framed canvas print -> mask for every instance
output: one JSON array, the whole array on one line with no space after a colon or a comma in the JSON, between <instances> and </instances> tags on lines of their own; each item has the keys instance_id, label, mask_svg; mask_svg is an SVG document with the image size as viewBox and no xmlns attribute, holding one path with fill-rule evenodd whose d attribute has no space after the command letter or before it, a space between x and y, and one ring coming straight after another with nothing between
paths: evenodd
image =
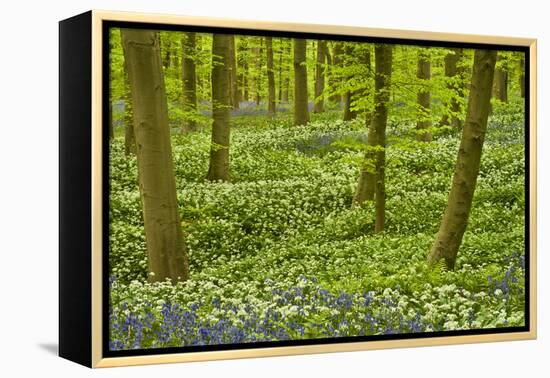
<instances>
[{"instance_id":1,"label":"framed canvas print","mask_svg":"<svg viewBox=\"0 0 550 378\"><path fill-rule=\"evenodd\" d=\"M90 367L98 367L467 343L536 338L536 43L534 39L420 32L323 25L275 23L175 16L91 11L60 22L60 356Z\"/></svg>"}]
</instances>

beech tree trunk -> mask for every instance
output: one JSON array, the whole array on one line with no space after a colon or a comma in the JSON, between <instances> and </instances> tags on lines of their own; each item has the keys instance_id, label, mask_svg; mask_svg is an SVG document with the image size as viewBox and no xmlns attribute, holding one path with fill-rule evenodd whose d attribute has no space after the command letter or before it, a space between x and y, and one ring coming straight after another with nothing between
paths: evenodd
<instances>
[{"instance_id":1,"label":"beech tree trunk","mask_svg":"<svg viewBox=\"0 0 550 378\"><path fill-rule=\"evenodd\" d=\"M306 45L307 41L304 39L294 39L294 73L295 77L294 94L294 125L298 126L307 124L309 122L308 99L306 56Z\"/></svg>"},{"instance_id":2,"label":"beech tree trunk","mask_svg":"<svg viewBox=\"0 0 550 378\"><path fill-rule=\"evenodd\" d=\"M276 101L275 76L273 66L273 48L272 37L265 37L267 57L267 66L268 88L268 113L273 116L276 112Z\"/></svg>"},{"instance_id":3,"label":"beech tree trunk","mask_svg":"<svg viewBox=\"0 0 550 378\"><path fill-rule=\"evenodd\" d=\"M195 119L197 107L197 93L196 89L197 85L196 76L195 55L196 41L196 36L194 32L188 32L183 35L181 42L183 55L182 60L183 103L184 117L184 124L182 128L182 132L187 132L196 131L196 121Z\"/></svg>"},{"instance_id":4,"label":"beech tree trunk","mask_svg":"<svg viewBox=\"0 0 550 378\"><path fill-rule=\"evenodd\" d=\"M256 105L260 105L261 101L262 91L262 82L263 76L262 78L263 58L263 42L264 38L260 38L259 40L260 42L260 46L256 49L257 61L257 75L255 80L256 92Z\"/></svg>"},{"instance_id":5,"label":"beech tree trunk","mask_svg":"<svg viewBox=\"0 0 550 378\"><path fill-rule=\"evenodd\" d=\"M490 107L490 103L497 53L493 50L476 50L475 52L468 107L451 188L446 209L437 235L428 257L428 263L433 267L439 260L444 259L446 266L449 270L454 269L457 256L468 221L477 180Z\"/></svg>"},{"instance_id":6,"label":"beech tree trunk","mask_svg":"<svg viewBox=\"0 0 550 378\"><path fill-rule=\"evenodd\" d=\"M454 92L453 96L448 104L444 104L451 114L445 113L440 122L440 126L450 126L457 130L459 130L462 126L462 122L458 116L461 112L460 102L457 99L465 96L465 89L462 80L464 73L464 69L459 64L463 57L464 53L462 48L450 48L451 52L446 55L444 59L445 76L448 80L447 87L449 90Z\"/></svg>"},{"instance_id":7,"label":"beech tree trunk","mask_svg":"<svg viewBox=\"0 0 550 378\"><path fill-rule=\"evenodd\" d=\"M342 57L343 51L342 42L334 42L333 46L332 61L329 78L329 84L332 91L336 88L338 88L341 83L341 78L339 73L337 72L340 67L341 69L342 61ZM329 99L333 102L340 103L342 102L342 95L337 93L331 95Z\"/></svg>"},{"instance_id":8,"label":"beech tree trunk","mask_svg":"<svg viewBox=\"0 0 550 378\"><path fill-rule=\"evenodd\" d=\"M168 278L174 281L187 280L189 272L188 260L179 217L168 117L167 103L159 44L159 37L156 32L138 29L121 29L124 54L132 97L135 141L137 145L137 157L139 184L143 212L148 258L149 281L163 281Z\"/></svg>"},{"instance_id":9,"label":"beech tree trunk","mask_svg":"<svg viewBox=\"0 0 550 378\"><path fill-rule=\"evenodd\" d=\"M285 76L284 80L282 98L282 102L287 103L289 102L290 82L290 67L285 67ZM282 40L285 41L285 48L286 56L290 56L291 54L292 44L291 40Z\"/></svg>"},{"instance_id":10,"label":"beech tree trunk","mask_svg":"<svg viewBox=\"0 0 550 378\"><path fill-rule=\"evenodd\" d=\"M229 171L230 117L231 98L230 73L230 52L231 36L223 34L213 34L212 61L212 108L213 120L209 168L207 175L207 180L214 181L229 181L230 176Z\"/></svg>"},{"instance_id":11,"label":"beech tree trunk","mask_svg":"<svg viewBox=\"0 0 550 378\"><path fill-rule=\"evenodd\" d=\"M392 65L392 45L378 44L375 47L375 97L374 95L375 107L372 122L374 130L373 131L376 135L376 145L380 148L376 153L376 169L375 192L375 211L376 215L375 224L375 233L383 232L385 224L385 206L386 198L385 183L386 131L388 112L388 104L390 96Z\"/></svg>"},{"instance_id":12,"label":"beech tree trunk","mask_svg":"<svg viewBox=\"0 0 550 378\"><path fill-rule=\"evenodd\" d=\"M431 127L431 112L430 108L431 102L431 95L429 87L429 82L431 78L431 68L429 50L426 48L420 48L418 52L417 73L417 77L420 81L420 85L417 94L417 103L418 107L417 112L417 125L416 123L417 140L420 141L428 142L432 140L432 135L429 130Z\"/></svg>"},{"instance_id":13,"label":"beech tree trunk","mask_svg":"<svg viewBox=\"0 0 550 378\"><path fill-rule=\"evenodd\" d=\"M231 104L234 110L239 108L240 95L239 97L238 79L237 62L236 56L235 36L230 34L230 50L229 55L230 63L229 67L230 85L230 94Z\"/></svg>"},{"instance_id":14,"label":"beech tree trunk","mask_svg":"<svg viewBox=\"0 0 550 378\"><path fill-rule=\"evenodd\" d=\"M366 153L361 167L359 180L353 200L351 205L361 205L366 201L370 201L374 200L376 171L376 154L374 150L375 147L378 143L375 127L372 121L373 113L368 110L365 114L365 122L368 132L368 137L367 142L369 147ZM369 71L371 70L371 56L370 51L367 51L365 58L365 63Z\"/></svg>"},{"instance_id":15,"label":"beech tree trunk","mask_svg":"<svg viewBox=\"0 0 550 378\"><path fill-rule=\"evenodd\" d=\"M349 121L356 118L358 114L357 111L352 109L352 105L356 94L352 91L346 91L343 96L344 108L343 121ZM344 52L345 56L350 57L353 53L353 52L349 45L345 45Z\"/></svg>"},{"instance_id":16,"label":"beech tree trunk","mask_svg":"<svg viewBox=\"0 0 550 378\"><path fill-rule=\"evenodd\" d=\"M317 43L316 68L315 73L315 77L314 110L313 108L314 113L320 113L324 112L324 100L323 95L325 84L325 73L326 51L327 41L318 40Z\"/></svg>"},{"instance_id":17,"label":"beech tree trunk","mask_svg":"<svg viewBox=\"0 0 550 378\"><path fill-rule=\"evenodd\" d=\"M496 62L501 62L501 64L495 68L494 78L493 95L494 97L502 102L507 103L508 101L508 73L505 67L502 67L502 63L505 59L503 56L499 54Z\"/></svg>"},{"instance_id":18,"label":"beech tree trunk","mask_svg":"<svg viewBox=\"0 0 550 378\"><path fill-rule=\"evenodd\" d=\"M283 86L283 42L284 41L280 40L278 54L278 78L279 76L278 83L278 92L277 97L279 105L282 102Z\"/></svg>"}]
</instances>

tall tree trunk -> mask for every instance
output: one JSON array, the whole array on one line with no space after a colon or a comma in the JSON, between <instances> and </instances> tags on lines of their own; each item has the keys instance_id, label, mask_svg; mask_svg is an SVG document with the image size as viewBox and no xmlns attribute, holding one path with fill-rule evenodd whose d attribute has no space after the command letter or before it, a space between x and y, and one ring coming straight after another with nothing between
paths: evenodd
<instances>
[{"instance_id":1,"label":"tall tree trunk","mask_svg":"<svg viewBox=\"0 0 550 378\"><path fill-rule=\"evenodd\" d=\"M243 101L249 101L249 67L248 63L245 59L243 62L243 92L243 96L242 94Z\"/></svg>"},{"instance_id":2,"label":"tall tree trunk","mask_svg":"<svg viewBox=\"0 0 550 378\"><path fill-rule=\"evenodd\" d=\"M378 144L377 136L375 126L372 121L373 114L370 110L365 113L365 124L368 131L368 136L367 140L368 146L368 150L366 151L364 160L361 165L359 181L356 190L352 203L352 205L361 205L366 201L370 201L374 200L375 187L376 181L376 156L375 149ZM365 64L369 72L371 69L371 54L368 50L365 55Z\"/></svg>"},{"instance_id":3,"label":"tall tree trunk","mask_svg":"<svg viewBox=\"0 0 550 378\"><path fill-rule=\"evenodd\" d=\"M294 125L304 125L309 122L307 77L306 56L306 46L307 41L304 39L294 39L294 73L295 77L294 94Z\"/></svg>"},{"instance_id":4,"label":"tall tree trunk","mask_svg":"<svg viewBox=\"0 0 550 378\"><path fill-rule=\"evenodd\" d=\"M457 130L461 128L461 121L458 115L461 111L460 103L457 98L463 97L465 93L465 90L462 79L464 74L464 69L459 64L463 57L463 48L451 48L449 53L445 56L444 61L445 76L448 80L447 85L447 90L454 92L449 103L444 105L448 109L440 121L440 126L450 126Z\"/></svg>"},{"instance_id":5,"label":"tall tree trunk","mask_svg":"<svg viewBox=\"0 0 550 378\"><path fill-rule=\"evenodd\" d=\"M355 102L356 95L355 91L351 91L347 90L343 95L343 104L344 108L343 121L349 121L357 118L358 113L356 110L352 109L354 100ZM353 50L349 44L344 46L344 53L345 57L349 59L353 53ZM349 64L346 62L344 62L344 65Z\"/></svg>"},{"instance_id":6,"label":"tall tree trunk","mask_svg":"<svg viewBox=\"0 0 550 378\"><path fill-rule=\"evenodd\" d=\"M167 103L160 51L158 34L152 31L136 29L121 29L124 54L132 96L135 141L137 145L137 156L139 185L143 211L148 257L149 281L164 281L167 277L173 281L187 280L188 276L188 259L181 228L176 190L168 117Z\"/></svg>"},{"instance_id":7,"label":"tall tree trunk","mask_svg":"<svg viewBox=\"0 0 550 378\"><path fill-rule=\"evenodd\" d=\"M257 75L255 80L256 90L256 105L260 105L262 97L262 79L263 79L262 75L263 61L263 38L259 38L260 44L260 46L256 49L257 53Z\"/></svg>"},{"instance_id":8,"label":"tall tree trunk","mask_svg":"<svg viewBox=\"0 0 550 378\"><path fill-rule=\"evenodd\" d=\"M239 108L239 96L237 64L236 52L235 41L235 36L230 34L230 51L229 55L230 63L229 67L230 85L230 94L231 104L234 110Z\"/></svg>"},{"instance_id":9,"label":"tall tree trunk","mask_svg":"<svg viewBox=\"0 0 550 378\"><path fill-rule=\"evenodd\" d=\"M375 105L372 121L373 132L376 133L376 145L378 149L376 152L376 169L375 194L375 233L383 232L385 224L385 204L386 200L385 181L386 137L386 131L388 112L388 104L390 96L392 65L392 46L385 44L377 44L375 47L375 93L374 97Z\"/></svg>"},{"instance_id":10,"label":"tall tree trunk","mask_svg":"<svg viewBox=\"0 0 550 378\"><path fill-rule=\"evenodd\" d=\"M278 78L279 76L278 85L278 96L277 96L279 105L282 102L283 88L283 41L279 39L278 61L279 59L278 66Z\"/></svg>"},{"instance_id":11,"label":"tall tree trunk","mask_svg":"<svg viewBox=\"0 0 550 378\"><path fill-rule=\"evenodd\" d=\"M508 73L505 67L502 67L502 63L506 60L501 54L498 54L497 61L501 63L495 69L495 73L493 91L493 96L502 102L507 103L508 101Z\"/></svg>"},{"instance_id":12,"label":"tall tree trunk","mask_svg":"<svg viewBox=\"0 0 550 378\"><path fill-rule=\"evenodd\" d=\"M163 56L162 65L165 71L165 72L169 69L171 61L171 44L169 39L168 38L163 38L161 39L163 40L159 39L159 44L161 52L164 52ZM166 37L166 35L162 36ZM160 34L159 37L160 39Z\"/></svg>"},{"instance_id":13,"label":"tall tree trunk","mask_svg":"<svg viewBox=\"0 0 550 378\"><path fill-rule=\"evenodd\" d=\"M428 258L428 263L433 266L440 260L444 258L446 266L450 270L454 269L457 256L468 221L480 166L483 145L486 132L497 52L493 50L476 50L475 53L471 85L466 118L458 154L454 175L446 209L443 216L439 230Z\"/></svg>"},{"instance_id":14,"label":"tall tree trunk","mask_svg":"<svg viewBox=\"0 0 550 378\"><path fill-rule=\"evenodd\" d=\"M417 119L416 130L417 140L420 141L428 142L432 140L432 135L429 130L431 127L431 112L430 108L431 102L431 95L429 85L431 77L431 71L430 54L428 48L419 48L418 52L417 71L417 77L420 81L419 88L417 94Z\"/></svg>"},{"instance_id":15,"label":"tall tree trunk","mask_svg":"<svg viewBox=\"0 0 550 378\"><path fill-rule=\"evenodd\" d=\"M330 72L329 80L329 84L332 91L339 87L341 83L340 73L337 71L341 68L343 51L342 42L334 42L333 47L332 60L332 64ZM329 99L333 102L338 103L342 103L342 95L337 93L331 95Z\"/></svg>"},{"instance_id":16,"label":"tall tree trunk","mask_svg":"<svg viewBox=\"0 0 550 378\"><path fill-rule=\"evenodd\" d=\"M290 84L290 67L285 65L285 77L283 87L282 102L287 103L289 102ZM286 55L284 56L290 57L292 52L292 44L291 40L288 40L284 39L285 44L285 48Z\"/></svg>"},{"instance_id":17,"label":"tall tree trunk","mask_svg":"<svg viewBox=\"0 0 550 378\"><path fill-rule=\"evenodd\" d=\"M323 95L325 84L325 73L326 51L327 41L318 40L317 43L316 67L315 74L315 85L314 110L313 108L314 113L320 113L324 112L324 100Z\"/></svg>"},{"instance_id":18,"label":"tall tree trunk","mask_svg":"<svg viewBox=\"0 0 550 378\"><path fill-rule=\"evenodd\" d=\"M197 107L196 80L195 52L196 44L196 36L194 32L188 32L183 35L181 40L183 57L182 58L183 105L184 115L184 124L181 131L185 132L196 131L196 121L195 119Z\"/></svg>"},{"instance_id":19,"label":"tall tree trunk","mask_svg":"<svg viewBox=\"0 0 550 378\"><path fill-rule=\"evenodd\" d=\"M268 88L268 113L273 116L276 112L275 82L275 78L273 66L273 48L272 37L265 37L267 58L267 66Z\"/></svg>"},{"instance_id":20,"label":"tall tree trunk","mask_svg":"<svg viewBox=\"0 0 550 378\"><path fill-rule=\"evenodd\" d=\"M212 111L213 117L212 136L209 169L207 175L207 180L214 181L229 181L229 166L230 120L231 95L230 90L230 36L223 34L213 34L212 61Z\"/></svg>"}]
</instances>

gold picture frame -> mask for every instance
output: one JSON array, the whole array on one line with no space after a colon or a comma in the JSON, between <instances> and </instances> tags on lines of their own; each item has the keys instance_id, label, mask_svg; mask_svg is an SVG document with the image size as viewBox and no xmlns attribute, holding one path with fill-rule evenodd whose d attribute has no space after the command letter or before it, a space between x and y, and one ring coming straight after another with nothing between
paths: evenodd
<instances>
[{"instance_id":1,"label":"gold picture frame","mask_svg":"<svg viewBox=\"0 0 550 378\"><path fill-rule=\"evenodd\" d=\"M75 116L90 121L90 127L82 132L82 140L89 145L89 169L85 173L89 179L82 186L90 185L89 191L82 193L75 192L67 196L66 202L60 203L61 212L60 249L60 355L93 368L183 362L352 351L412 347L535 339L537 334L536 220L537 198L536 134L537 92L537 39L432 32L314 24L301 24L169 15L117 12L94 10L61 23L60 44L60 82L61 92L69 90L69 74L65 70L68 63L63 59L73 59L78 52L75 33L85 33L84 40L89 40L89 50L82 59L89 59L89 77L82 92L91 91L88 99L61 93L60 100L61 125ZM104 70L104 26L105 22L121 22L175 26L179 25L203 27L255 30L270 32L291 32L345 36L395 39L406 41L425 41L516 46L527 48L529 56L529 107L528 111L530 143L528 147L529 175L529 282L528 303L529 329L523 332L483 334L400 339L290 346L284 346L161 354L147 354L117 357L105 357L103 351L104 340L103 323L104 298L103 273L105 266L103 259L104 237L102 233L105 217L102 202L105 194L102 185L104 174L104 130L102 123L105 117L103 92ZM71 224L67 206L82 199L85 195L85 204L90 220L81 225ZM61 185L63 189L64 172L68 175L80 168L63 165L68 156L61 152L60 163L66 170L61 170ZM70 106L80 106L86 114L62 116ZM79 313L70 307L81 303L80 311L88 311L90 315L78 320L73 320ZM86 239L68 240L69 231L86 233ZM89 290L89 296L85 294L80 302L75 302L76 290ZM77 339L87 346L80 352L72 351L78 343ZM84 257L69 257L69 251L82 253ZM62 126L60 149L65 148ZM66 154L78 152L67 149ZM79 270L88 271L82 275ZM74 73L79 78L82 73Z\"/></svg>"}]
</instances>

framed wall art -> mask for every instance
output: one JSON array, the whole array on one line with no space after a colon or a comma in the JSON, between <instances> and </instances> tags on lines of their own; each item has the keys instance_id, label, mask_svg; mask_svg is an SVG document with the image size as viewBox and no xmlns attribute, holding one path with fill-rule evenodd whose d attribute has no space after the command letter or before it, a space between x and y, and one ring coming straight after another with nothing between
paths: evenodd
<instances>
[{"instance_id":1,"label":"framed wall art","mask_svg":"<svg viewBox=\"0 0 550 378\"><path fill-rule=\"evenodd\" d=\"M304 24L291 24L161 15L91 11L60 22L60 356L90 367L99 367L528 339L536 338L536 40L531 39Z\"/></svg>"}]
</instances>

